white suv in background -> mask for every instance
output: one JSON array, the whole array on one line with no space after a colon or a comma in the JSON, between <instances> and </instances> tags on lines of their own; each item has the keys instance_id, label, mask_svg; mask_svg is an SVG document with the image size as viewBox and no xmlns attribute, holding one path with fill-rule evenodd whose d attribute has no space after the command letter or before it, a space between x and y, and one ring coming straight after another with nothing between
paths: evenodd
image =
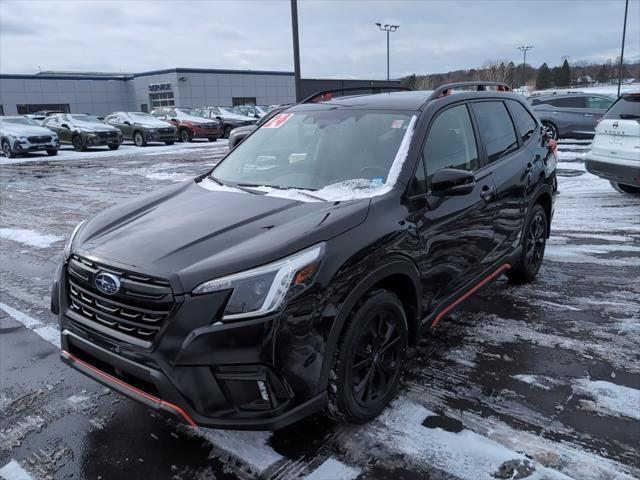
<instances>
[{"instance_id":1,"label":"white suv in background","mask_svg":"<svg viewBox=\"0 0 640 480\"><path fill-rule=\"evenodd\" d=\"M586 158L586 169L591 173L610 181L613 187L620 192L640 194L640 92L622 95L610 108L596 127L596 132L591 149Z\"/></svg>"}]
</instances>

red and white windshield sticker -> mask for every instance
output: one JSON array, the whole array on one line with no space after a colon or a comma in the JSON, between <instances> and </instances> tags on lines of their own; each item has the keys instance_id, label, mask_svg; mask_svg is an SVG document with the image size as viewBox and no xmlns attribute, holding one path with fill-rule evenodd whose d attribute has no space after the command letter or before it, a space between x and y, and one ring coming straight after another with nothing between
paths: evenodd
<instances>
[{"instance_id":1,"label":"red and white windshield sticker","mask_svg":"<svg viewBox=\"0 0 640 480\"><path fill-rule=\"evenodd\" d=\"M263 128L279 128L292 117L293 117L294 113L284 113L276 115L270 120L261 127Z\"/></svg>"}]
</instances>

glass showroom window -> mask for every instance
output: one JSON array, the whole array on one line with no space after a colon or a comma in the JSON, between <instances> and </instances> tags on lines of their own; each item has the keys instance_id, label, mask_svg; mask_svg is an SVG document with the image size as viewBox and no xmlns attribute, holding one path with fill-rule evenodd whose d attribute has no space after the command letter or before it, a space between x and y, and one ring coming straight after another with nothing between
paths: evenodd
<instances>
[{"instance_id":1,"label":"glass showroom window","mask_svg":"<svg viewBox=\"0 0 640 480\"><path fill-rule=\"evenodd\" d=\"M157 93L153 93L149 94L150 104L152 110L160 107L175 106L174 99L174 92L159 92Z\"/></svg>"}]
</instances>

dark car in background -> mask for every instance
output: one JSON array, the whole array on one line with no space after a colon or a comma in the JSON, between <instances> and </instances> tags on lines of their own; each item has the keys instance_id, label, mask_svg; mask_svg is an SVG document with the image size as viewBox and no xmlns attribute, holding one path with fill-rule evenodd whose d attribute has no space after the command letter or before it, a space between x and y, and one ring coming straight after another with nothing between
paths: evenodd
<instances>
[{"instance_id":1,"label":"dark car in background","mask_svg":"<svg viewBox=\"0 0 640 480\"><path fill-rule=\"evenodd\" d=\"M71 144L76 151L83 151L90 147L107 146L110 150L114 150L118 149L122 141L122 135L118 129L102 122L98 117L86 114L55 114L45 118L42 125L58 134L61 143Z\"/></svg>"},{"instance_id":2,"label":"dark car in background","mask_svg":"<svg viewBox=\"0 0 640 480\"><path fill-rule=\"evenodd\" d=\"M227 139L231 131L235 128L243 126L252 125L256 123L257 119L253 117L246 116L235 113L229 108L213 106L215 107L210 107L200 108L196 110L197 113L205 118L216 119L222 123L223 129L223 137Z\"/></svg>"},{"instance_id":3,"label":"dark car in background","mask_svg":"<svg viewBox=\"0 0 640 480\"><path fill-rule=\"evenodd\" d=\"M255 124L239 127L232 130L228 136L228 148L233 149L250 134L277 114L289 107L291 105L282 105L284 106L279 106L272 109L258 120Z\"/></svg>"},{"instance_id":4,"label":"dark car in background","mask_svg":"<svg viewBox=\"0 0 640 480\"><path fill-rule=\"evenodd\" d=\"M597 122L614 102L614 99L606 95L581 93L559 93L555 94L546 94L529 97L529 101L538 117L542 123L548 136L553 139L566 138L589 138L594 135Z\"/></svg>"},{"instance_id":5,"label":"dark car in background","mask_svg":"<svg viewBox=\"0 0 640 480\"><path fill-rule=\"evenodd\" d=\"M39 151L46 151L49 156L56 156L60 145L58 136L50 130L41 126L39 122L33 119L22 116L2 116L0 119L0 146L4 155L8 158L14 158L18 155Z\"/></svg>"},{"instance_id":6,"label":"dark car in background","mask_svg":"<svg viewBox=\"0 0 640 480\"><path fill-rule=\"evenodd\" d=\"M173 125L157 118L150 114L141 112L114 112L105 117L105 123L117 128L121 131L123 139L128 140L132 140L136 146L145 146L149 142L163 142L168 145L172 145L177 140L177 128Z\"/></svg>"},{"instance_id":7,"label":"dark car in background","mask_svg":"<svg viewBox=\"0 0 640 480\"><path fill-rule=\"evenodd\" d=\"M177 129L178 139L182 142L187 142L191 141L195 138L205 138L211 141L215 141L223 135L223 130L221 122L216 119L205 118L200 115L194 110L185 108L168 107L164 107L152 111L151 114L160 119L172 123Z\"/></svg>"},{"instance_id":8,"label":"dark car in background","mask_svg":"<svg viewBox=\"0 0 640 480\"><path fill-rule=\"evenodd\" d=\"M190 425L240 429L275 430L325 408L337 420L361 424L377 416L394 396L410 348L457 305L487 283L505 273L514 282L533 281L542 263L557 192L555 142L549 139L521 96L501 91L484 91L491 82L474 82L476 90L449 95L456 88L472 88L467 84L446 85L431 92L408 92L344 97L324 103L300 103L273 117L207 173L105 210L78 225L68 240L52 291L52 311L60 316L62 360L93 379L152 408L171 413Z\"/></svg>"}]
</instances>

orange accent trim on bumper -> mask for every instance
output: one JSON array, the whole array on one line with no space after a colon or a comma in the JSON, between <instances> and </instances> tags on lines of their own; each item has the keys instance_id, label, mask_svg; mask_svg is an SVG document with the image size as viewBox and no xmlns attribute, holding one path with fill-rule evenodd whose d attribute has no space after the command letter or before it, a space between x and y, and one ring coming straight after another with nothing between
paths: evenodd
<instances>
[{"instance_id":1,"label":"orange accent trim on bumper","mask_svg":"<svg viewBox=\"0 0 640 480\"><path fill-rule=\"evenodd\" d=\"M151 395L133 386L128 384L117 378L103 371L80 359L65 350L61 350L64 355L73 362L80 365L106 380L130 391L135 394L140 396L154 403L158 404L159 407L172 410L179 416L183 418L187 424L195 427L197 424L181 407Z\"/></svg>"},{"instance_id":2,"label":"orange accent trim on bumper","mask_svg":"<svg viewBox=\"0 0 640 480\"><path fill-rule=\"evenodd\" d=\"M444 316L459 304L478 290L487 283L496 278L505 271L511 268L511 264L506 263L501 265L498 269L488 276L449 305L439 313L438 313L432 323L432 327L436 326Z\"/></svg>"}]
</instances>

